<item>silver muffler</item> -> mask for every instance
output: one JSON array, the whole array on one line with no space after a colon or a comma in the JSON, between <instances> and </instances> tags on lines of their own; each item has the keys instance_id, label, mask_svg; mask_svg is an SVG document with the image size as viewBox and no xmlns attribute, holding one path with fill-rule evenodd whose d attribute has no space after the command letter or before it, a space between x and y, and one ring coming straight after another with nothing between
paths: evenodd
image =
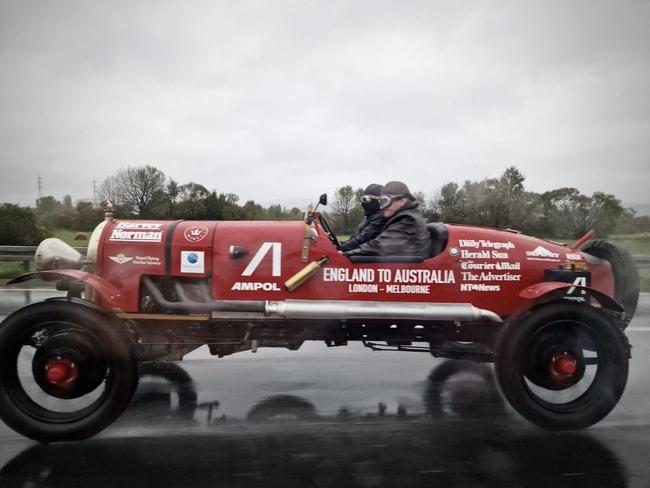
<instances>
[{"instance_id":1,"label":"silver muffler","mask_svg":"<svg viewBox=\"0 0 650 488\"><path fill-rule=\"evenodd\" d=\"M271 301L266 303L265 315L274 318L301 319L333 319L337 320L354 319L411 320L458 321L473 321L488 320L499 323L503 320L495 313L488 310L478 308L466 303L422 303L347 301L335 301L287 300L285 301Z\"/></svg>"},{"instance_id":2,"label":"silver muffler","mask_svg":"<svg viewBox=\"0 0 650 488\"><path fill-rule=\"evenodd\" d=\"M263 320L267 318L328 320L377 319L386 321L396 320L451 321L467 322L487 320L497 323L503 323L502 319L492 311L478 308L468 303L389 302L371 301L318 300L253 301L239 300L212 300L209 296L209 291L205 290L205 301L199 302L189 299L179 283L175 283L179 301L168 301L149 277L145 276L141 279L154 301L167 311L177 313L209 313L213 319L249 319Z\"/></svg>"}]
</instances>

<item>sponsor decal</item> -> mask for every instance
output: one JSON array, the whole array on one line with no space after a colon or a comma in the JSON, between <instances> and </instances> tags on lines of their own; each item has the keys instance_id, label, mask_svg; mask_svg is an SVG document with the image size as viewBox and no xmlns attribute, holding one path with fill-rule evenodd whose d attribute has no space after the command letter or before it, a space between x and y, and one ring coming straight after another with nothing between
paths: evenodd
<instances>
[{"instance_id":1,"label":"sponsor decal","mask_svg":"<svg viewBox=\"0 0 650 488\"><path fill-rule=\"evenodd\" d=\"M486 284L486 282L516 282L521 280L521 274L516 274L511 272L521 271L521 263L517 261L511 261L509 251L516 249L516 245L510 241L495 241L480 239L459 240L461 263L461 282L476 282L474 283L460 283L460 291L469 292L473 291L486 292L501 292L501 285Z\"/></svg>"},{"instance_id":2,"label":"sponsor decal","mask_svg":"<svg viewBox=\"0 0 650 488\"><path fill-rule=\"evenodd\" d=\"M348 293L376 293L383 292L391 294L430 294L432 285L439 284L456 283L456 278L453 270L401 269L403 270L359 268L351 269L347 268L327 267L323 269L323 281L330 283L346 283Z\"/></svg>"},{"instance_id":3,"label":"sponsor decal","mask_svg":"<svg viewBox=\"0 0 650 488\"><path fill-rule=\"evenodd\" d=\"M459 251L457 247L450 247L449 249L449 253L450 255L455 257L456 256L459 254Z\"/></svg>"},{"instance_id":4,"label":"sponsor decal","mask_svg":"<svg viewBox=\"0 0 650 488\"><path fill-rule=\"evenodd\" d=\"M353 284L348 284L348 292L359 293L377 293L379 290L379 285L371 283L370 284L366 283L355 283Z\"/></svg>"},{"instance_id":5,"label":"sponsor decal","mask_svg":"<svg viewBox=\"0 0 650 488\"><path fill-rule=\"evenodd\" d=\"M162 241L162 223L151 223L129 222L119 222L112 231L108 241L127 242L149 242L153 243Z\"/></svg>"},{"instance_id":6,"label":"sponsor decal","mask_svg":"<svg viewBox=\"0 0 650 488\"><path fill-rule=\"evenodd\" d=\"M135 256L133 263L135 265L152 265L157 266L161 265L161 263L160 258L153 256Z\"/></svg>"},{"instance_id":7,"label":"sponsor decal","mask_svg":"<svg viewBox=\"0 0 650 488\"><path fill-rule=\"evenodd\" d=\"M153 243L162 241L162 231L149 231L113 229L110 237L109 238L110 241L118 241L148 242Z\"/></svg>"},{"instance_id":8,"label":"sponsor decal","mask_svg":"<svg viewBox=\"0 0 650 488\"><path fill-rule=\"evenodd\" d=\"M566 259L574 261L582 261L583 259L580 253L566 253Z\"/></svg>"},{"instance_id":9,"label":"sponsor decal","mask_svg":"<svg viewBox=\"0 0 650 488\"><path fill-rule=\"evenodd\" d=\"M516 248L515 244L509 241L508 242L504 242L485 240L476 240L472 239L464 240L462 238L459 242L459 246L464 249L460 249L460 257L464 259L509 259L509 255L508 251Z\"/></svg>"},{"instance_id":10,"label":"sponsor decal","mask_svg":"<svg viewBox=\"0 0 650 488\"><path fill-rule=\"evenodd\" d=\"M504 249L508 250L515 249L515 244L510 241L506 242L501 242L486 240L464 240L460 239L459 242L460 247L466 248L481 249L495 249L497 250Z\"/></svg>"},{"instance_id":11,"label":"sponsor decal","mask_svg":"<svg viewBox=\"0 0 650 488\"><path fill-rule=\"evenodd\" d=\"M109 259L116 263L121 265L133 261L134 257L128 257L121 253L116 256L109 256Z\"/></svg>"},{"instance_id":12,"label":"sponsor decal","mask_svg":"<svg viewBox=\"0 0 650 488\"><path fill-rule=\"evenodd\" d=\"M162 230L149 230L143 229L131 230L114 228L108 240L110 241L125 242L162 242Z\"/></svg>"},{"instance_id":13,"label":"sponsor decal","mask_svg":"<svg viewBox=\"0 0 650 488\"><path fill-rule=\"evenodd\" d=\"M454 283L456 282L453 270L427 269L399 269L395 270L379 268L381 269L356 268L354 269L345 268L327 267L323 269L323 281L328 282L345 282L349 283L364 282L395 283L403 283L426 284Z\"/></svg>"},{"instance_id":14,"label":"sponsor decal","mask_svg":"<svg viewBox=\"0 0 650 488\"><path fill-rule=\"evenodd\" d=\"M460 286L460 292L466 291L467 292L473 291L482 292L499 292L501 289L500 285L488 285L481 283L461 283Z\"/></svg>"},{"instance_id":15,"label":"sponsor decal","mask_svg":"<svg viewBox=\"0 0 650 488\"><path fill-rule=\"evenodd\" d=\"M403 294L428 294L430 291L430 285L386 285L386 293Z\"/></svg>"},{"instance_id":16,"label":"sponsor decal","mask_svg":"<svg viewBox=\"0 0 650 488\"><path fill-rule=\"evenodd\" d=\"M323 280L327 282L370 282L375 281L378 274L375 269L367 269L363 268L359 269L354 269L330 267L325 267L323 270Z\"/></svg>"},{"instance_id":17,"label":"sponsor decal","mask_svg":"<svg viewBox=\"0 0 650 488\"><path fill-rule=\"evenodd\" d=\"M181 273L205 273L204 253L203 251L181 251Z\"/></svg>"},{"instance_id":18,"label":"sponsor decal","mask_svg":"<svg viewBox=\"0 0 650 488\"><path fill-rule=\"evenodd\" d=\"M464 261L460 263L461 270L502 270L513 271L521 270L521 264L518 262L484 262Z\"/></svg>"},{"instance_id":19,"label":"sponsor decal","mask_svg":"<svg viewBox=\"0 0 650 488\"><path fill-rule=\"evenodd\" d=\"M266 291L281 291L281 289L277 283L271 282L235 282L231 288L231 290L246 291L257 291L261 290Z\"/></svg>"},{"instance_id":20,"label":"sponsor decal","mask_svg":"<svg viewBox=\"0 0 650 488\"><path fill-rule=\"evenodd\" d=\"M137 222L121 221L114 227L118 229L143 230L161 230L163 223Z\"/></svg>"},{"instance_id":21,"label":"sponsor decal","mask_svg":"<svg viewBox=\"0 0 650 488\"><path fill-rule=\"evenodd\" d=\"M201 241L207 236L208 232L208 227L202 226L192 225L194 226L187 227L184 232L184 238L189 242L195 243Z\"/></svg>"},{"instance_id":22,"label":"sponsor decal","mask_svg":"<svg viewBox=\"0 0 650 488\"><path fill-rule=\"evenodd\" d=\"M495 250L491 250L469 251L464 248L461 252L461 258L466 259L509 259L509 254L506 252L502 252Z\"/></svg>"},{"instance_id":23,"label":"sponsor decal","mask_svg":"<svg viewBox=\"0 0 650 488\"><path fill-rule=\"evenodd\" d=\"M271 252L272 266L272 276L281 276L281 253L282 255L281 243L277 242L264 242L258 250L242 273L242 276L251 276L257 269L262 261L270 251Z\"/></svg>"},{"instance_id":24,"label":"sponsor decal","mask_svg":"<svg viewBox=\"0 0 650 488\"><path fill-rule=\"evenodd\" d=\"M455 278L453 270L427 270L405 269L395 271L394 282L397 283L455 283Z\"/></svg>"},{"instance_id":25,"label":"sponsor decal","mask_svg":"<svg viewBox=\"0 0 650 488\"><path fill-rule=\"evenodd\" d=\"M542 246L538 246L537 248L532 251L526 251L526 255L528 260L551 261L559 261L559 254L554 252L550 251Z\"/></svg>"},{"instance_id":26,"label":"sponsor decal","mask_svg":"<svg viewBox=\"0 0 650 488\"><path fill-rule=\"evenodd\" d=\"M586 276L584 277L576 277L572 284L577 286L570 287L567 291L564 297L565 300L573 301L582 303L587 301L587 294L586 290L581 287L588 287L588 281ZM579 293L575 292L579 291Z\"/></svg>"},{"instance_id":27,"label":"sponsor decal","mask_svg":"<svg viewBox=\"0 0 650 488\"><path fill-rule=\"evenodd\" d=\"M112 261L120 265L128 263L135 265L155 265L157 266L161 264L160 259L154 256L126 256L121 253L116 256L108 256Z\"/></svg>"},{"instance_id":28,"label":"sponsor decal","mask_svg":"<svg viewBox=\"0 0 650 488\"><path fill-rule=\"evenodd\" d=\"M588 285L586 276L582 276L580 277L576 277L576 278L572 283L573 285L577 285L568 289L567 294L568 295L574 294L577 288L575 287L587 287ZM586 292L583 288L579 288L580 293L584 295Z\"/></svg>"},{"instance_id":29,"label":"sponsor decal","mask_svg":"<svg viewBox=\"0 0 650 488\"><path fill-rule=\"evenodd\" d=\"M464 281L521 281L521 274L511 274L507 273L503 274L497 274L490 272L484 272L476 273L465 271L461 273L463 282Z\"/></svg>"}]
</instances>

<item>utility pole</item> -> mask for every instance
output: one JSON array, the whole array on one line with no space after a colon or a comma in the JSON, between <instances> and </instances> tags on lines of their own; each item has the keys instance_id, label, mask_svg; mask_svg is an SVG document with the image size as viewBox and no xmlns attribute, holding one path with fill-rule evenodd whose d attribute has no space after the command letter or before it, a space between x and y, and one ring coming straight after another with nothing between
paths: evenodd
<instances>
[{"instance_id":1,"label":"utility pole","mask_svg":"<svg viewBox=\"0 0 650 488\"><path fill-rule=\"evenodd\" d=\"M37 181L38 183L38 198L40 199L42 196L42 179L41 175L38 175Z\"/></svg>"},{"instance_id":2,"label":"utility pole","mask_svg":"<svg viewBox=\"0 0 650 488\"><path fill-rule=\"evenodd\" d=\"M96 180L94 177L93 182L93 207L96 207L97 205L97 195L96 184Z\"/></svg>"}]
</instances>

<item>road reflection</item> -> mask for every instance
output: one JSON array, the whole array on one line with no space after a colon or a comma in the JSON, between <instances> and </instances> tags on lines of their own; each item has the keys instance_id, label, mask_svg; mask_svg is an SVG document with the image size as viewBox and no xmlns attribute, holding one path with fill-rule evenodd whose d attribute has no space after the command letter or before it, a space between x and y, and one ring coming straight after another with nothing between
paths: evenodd
<instances>
[{"instance_id":1,"label":"road reflection","mask_svg":"<svg viewBox=\"0 0 650 488\"><path fill-rule=\"evenodd\" d=\"M84 442L34 446L17 455L0 470L0 486L10 487L221 486L333 486L498 486L562 487L627 486L625 469L617 457L598 440L585 433L549 433L538 430L521 429L505 410L488 366L457 361L443 362L433 369L423 389L426 414L410 414L404 407L390 413L379 403L377 413L354 417L343 408L334 416L319 415L315 404L298 395L273 394L251 406L245 420L230 421L218 415L219 403L199 404L193 380L180 366L170 363L151 363L147 365L133 405L126 415L128 421L144 421L162 426L184 422L198 427L179 431L171 430L165 434L92 439Z\"/></svg>"},{"instance_id":2,"label":"road reflection","mask_svg":"<svg viewBox=\"0 0 650 488\"><path fill-rule=\"evenodd\" d=\"M22 289L0 288L0 321L14 311L26 305L52 297L66 296L66 292L61 292L54 289L32 289L26 288Z\"/></svg>"}]
</instances>

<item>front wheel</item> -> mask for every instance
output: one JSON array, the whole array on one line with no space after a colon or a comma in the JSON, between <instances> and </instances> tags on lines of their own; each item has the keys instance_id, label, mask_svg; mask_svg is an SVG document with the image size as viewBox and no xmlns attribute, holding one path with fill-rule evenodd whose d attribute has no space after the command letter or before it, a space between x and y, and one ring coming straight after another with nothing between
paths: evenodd
<instances>
[{"instance_id":1,"label":"front wheel","mask_svg":"<svg viewBox=\"0 0 650 488\"><path fill-rule=\"evenodd\" d=\"M618 402L624 390L628 374L628 352L624 336L610 319L598 309L568 302L557 302L532 310L518 320L509 323L500 333L497 346L495 367L499 384L506 398L517 411L533 423L550 430L579 429L591 426L606 416Z\"/></svg>"},{"instance_id":2,"label":"front wheel","mask_svg":"<svg viewBox=\"0 0 650 488\"><path fill-rule=\"evenodd\" d=\"M8 317L0 327L0 416L6 424L21 434L39 441L47 442L85 439L99 432L115 420L129 404L137 385L138 371L127 336L120 328L97 311L73 301L63 300L49 300L25 307Z\"/></svg>"}]
</instances>

